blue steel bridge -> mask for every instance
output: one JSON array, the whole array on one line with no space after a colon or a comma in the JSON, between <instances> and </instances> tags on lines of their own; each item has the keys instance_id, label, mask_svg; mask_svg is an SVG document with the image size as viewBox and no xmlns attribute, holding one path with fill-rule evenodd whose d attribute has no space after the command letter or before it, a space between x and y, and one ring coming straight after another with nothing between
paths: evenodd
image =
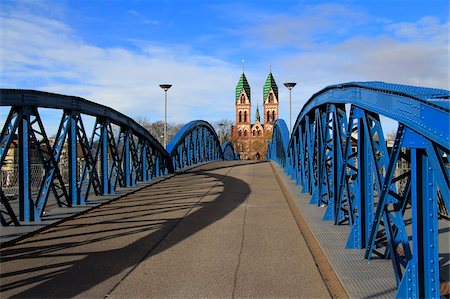
<instances>
[{"instance_id":1,"label":"blue steel bridge","mask_svg":"<svg viewBox=\"0 0 450 299\"><path fill-rule=\"evenodd\" d=\"M317 264L322 267L310 244L317 245L337 278L334 287L324 270L319 269L330 295L339 297L380 296L403 298L438 298L449 294L449 210L450 92L446 90L377 82L352 82L329 86L315 93L300 110L291 135L283 119L276 120L267 156L275 175L263 187L279 184L300 229L304 220L314 241L308 241L308 232L302 231ZM133 206L139 198L135 190L158 189L158 181L190 175L189 185L201 179L209 164L216 169L238 167L261 167L259 175L270 175L267 162L242 162L230 142L220 144L217 134L208 122L196 119L185 125L165 148L146 130L129 117L111 108L77 97L30 90L0 89L0 106L9 108L9 115L1 121L0 151L2 248L2 297L70 297L79 295L115 275L109 274L96 283L72 292L67 288L61 293L45 294L43 286L50 287L50 280L65 274L41 274L37 271L19 267L21 263L49 251L46 243L26 251L27 240L47 234L38 223L50 223L55 228L77 217L78 210L94 201L123 197L123 210ZM46 130L43 108L58 110L62 116L55 136L51 141ZM387 140L380 116L398 123L394 138ZM372 295L362 295L352 289L346 267L353 271L360 289L373 289ZM216 223L243 203L239 202L206 224L197 224L204 228ZM121 283L126 281L130 271L102 296L120 295ZM244 201L252 191L244 186L230 195ZM373 279L388 262L389 271L379 275L392 289ZM235 277L231 297L250 296L256 293L239 293ZM344 236L342 244L323 241L336 233ZM47 222L52 216L52 209L65 212L57 222ZM228 170L215 185L226 186L231 177ZM137 269L137 264L154 255L148 253L140 260L122 267ZM175 184L166 193L177 198L180 185ZM85 124L87 118L94 119L93 132L87 132ZM144 297L160 296L155 293L145 293ZM33 283L41 283L29 289L24 287ZM71 269L77 268L77 262L70 262ZM10 160L15 157L18 165L11 165ZM370 268L358 268L361 262ZM35 225L39 228L29 235ZM65 238L72 233L68 228ZM20 278L26 272L28 278Z\"/></svg>"}]
</instances>

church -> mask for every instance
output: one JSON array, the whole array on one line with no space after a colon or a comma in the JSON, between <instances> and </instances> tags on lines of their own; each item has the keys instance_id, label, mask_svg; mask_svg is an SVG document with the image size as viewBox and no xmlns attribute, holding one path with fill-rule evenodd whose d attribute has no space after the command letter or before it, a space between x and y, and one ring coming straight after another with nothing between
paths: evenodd
<instances>
[{"instance_id":1,"label":"church","mask_svg":"<svg viewBox=\"0 0 450 299\"><path fill-rule=\"evenodd\" d=\"M232 128L232 140L235 151L239 153L241 159L265 159L267 150L267 142L271 140L272 136L273 123L278 119L279 114L278 87L270 69L270 71L263 87L263 116L264 120L262 124L258 103L256 109L254 123L252 123L251 112L251 90L244 72L244 70L236 87L235 102L236 121Z\"/></svg>"}]
</instances>

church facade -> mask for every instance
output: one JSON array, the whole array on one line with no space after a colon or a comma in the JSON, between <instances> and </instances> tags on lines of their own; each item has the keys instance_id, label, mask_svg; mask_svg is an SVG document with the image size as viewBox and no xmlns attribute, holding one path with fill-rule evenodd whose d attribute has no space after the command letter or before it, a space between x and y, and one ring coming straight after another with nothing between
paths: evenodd
<instances>
[{"instance_id":1,"label":"church facade","mask_svg":"<svg viewBox=\"0 0 450 299\"><path fill-rule=\"evenodd\" d=\"M240 154L241 159L265 159L267 148L267 142L271 140L273 125L278 118L279 114L278 87L273 76L270 70L263 88L263 122L261 122L261 117L258 103L256 108L254 122L252 124L252 113L251 90L244 72L242 74L236 87L235 102L236 121L232 128L232 135L231 139L235 150Z\"/></svg>"}]
</instances>

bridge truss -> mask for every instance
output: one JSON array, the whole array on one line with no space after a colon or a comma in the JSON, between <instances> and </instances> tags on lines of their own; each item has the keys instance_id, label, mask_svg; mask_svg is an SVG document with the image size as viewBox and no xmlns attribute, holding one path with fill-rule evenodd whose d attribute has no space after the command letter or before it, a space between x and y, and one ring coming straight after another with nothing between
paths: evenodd
<instances>
[{"instance_id":1,"label":"bridge truss","mask_svg":"<svg viewBox=\"0 0 450 299\"><path fill-rule=\"evenodd\" d=\"M346 248L365 249L365 259L384 258L391 260L398 288L397 297L414 297L439 298L440 276L438 241L439 221L448 221L449 195L449 144L450 131L449 102L450 92L446 90L409 86L379 82L355 82L330 86L313 95L301 110L289 139L288 130L284 121L278 120L274 125L273 141L269 143L268 158L277 161L296 182L302 186L302 191L312 194L310 203L324 208L323 220L331 221L336 225L349 224L350 230ZM387 144L382 125L383 116L398 124L394 139Z\"/></svg>"},{"instance_id":2,"label":"bridge truss","mask_svg":"<svg viewBox=\"0 0 450 299\"><path fill-rule=\"evenodd\" d=\"M199 164L219 160L236 158L231 144L224 144L222 149L216 134L210 124L204 121L193 121L183 127L168 145L168 151L144 128L130 118L110 108L81 98L37 91L0 89L0 106L11 107L0 135L0 190L1 208L0 219L3 226L12 224L19 225L24 222L39 221L45 214L50 199L60 207L71 207L86 204L91 195L100 196L114 194L119 188L134 187L138 181L145 181ZM42 108L49 108L63 113L55 137L50 139L40 113ZM94 120L92 135L88 135L84 120L89 117ZM17 166L7 159L10 148L19 156L11 158L17 160ZM12 208L15 203L18 209Z\"/></svg>"}]
</instances>

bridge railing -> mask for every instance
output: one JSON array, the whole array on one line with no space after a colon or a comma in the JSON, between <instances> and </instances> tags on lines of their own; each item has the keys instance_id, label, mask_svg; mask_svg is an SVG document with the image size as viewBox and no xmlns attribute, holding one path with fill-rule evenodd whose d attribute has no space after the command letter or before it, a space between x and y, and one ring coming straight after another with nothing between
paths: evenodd
<instances>
[{"instance_id":1,"label":"bridge railing","mask_svg":"<svg viewBox=\"0 0 450 299\"><path fill-rule=\"evenodd\" d=\"M19 213L14 212L4 191L5 185L1 185L0 194L2 205L1 221L4 226L10 222L17 225L22 221L39 221L44 214L50 195L58 206L73 206L86 204L90 194L101 195L113 194L120 187L134 186L137 181L145 181L173 170L168 154L150 133L130 118L110 108L80 98L29 90L10 90L2 89L0 94L1 106L11 106L0 136L0 163L3 176L17 176L18 184L18 197ZM50 140L40 114L40 108L49 108L62 111L62 116L55 137ZM94 118L93 132L88 134L83 121L87 115ZM32 175L32 171L35 166L42 170L37 180ZM14 165L16 173L3 171ZM8 178L3 177L2 182L8 182ZM33 184L37 185L35 189L31 188ZM14 151L8 151L12 146Z\"/></svg>"},{"instance_id":2,"label":"bridge railing","mask_svg":"<svg viewBox=\"0 0 450 299\"><path fill-rule=\"evenodd\" d=\"M228 141L222 144L222 151L224 160L228 160L226 161L233 160L238 160L240 159L238 153L235 152L233 145L231 142Z\"/></svg>"},{"instance_id":3,"label":"bridge railing","mask_svg":"<svg viewBox=\"0 0 450 299\"><path fill-rule=\"evenodd\" d=\"M273 160L279 163L283 167L288 167L289 163L287 163L288 156L287 152L288 150L289 136L289 132L286 124L284 120L278 119L274 124L272 135L272 140L268 142L267 160Z\"/></svg>"},{"instance_id":4,"label":"bridge railing","mask_svg":"<svg viewBox=\"0 0 450 299\"><path fill-rule=\"evenodd\" d=\"M0 89L0 106L9 107L9 112L0 134L0 219L3 226L13 224L18 226L22 222L39 221L48 208L55 206L66 207L85 205L92 195L101 196L115 193L118 189L135 186L138 181L146 181L194 165L229 158L232 154L233 148L224 144L226 152L224 157L217 135L209 123L202 121L194 121L183 127L169 144L169 152L144 128L128 117L108 107L77 97L27 90ZM41 116L41 108L49 108L62 115L55 138L49 138L48 131ZM90 135L86 130L85 119L93 120L93 130Z\"/></svg>"},{"instance_id":5,"label":"bridge railing","mask_svg":"<svg viewBox=\"0 0 450 299\"><path fill-rule=\"evenodd\" d=\"M215 161L224 159L224 157L218 136L212 126L207 122L200 120L196 120L188 123L180 129L167 146L167 149L170 154L175 171L177 171L198 164Z\"/></svg>"},{"instance_id":6,"label":"bridge railing","mask_svg":"<svg viewBox=\"0 0 450 299\"><path fill-rule=\"evenodd\" d=\"M449 104L450 92L446 90L373 82L357 82L330 86L313 95L301 110L289 139L281 132L286 130L275 127L269 151L270 158L280 163L296 182L302 186L302 191L312 194L310 203L324 208L323 220L331 221L336 225L349 224L350 230L346 248L365 248L365 258L370 259L374 257L388 258L392 260L393 270L398 287L397 297L439 297L440 269L439 245L439 223L445 221L448 227L449 189L449 145L450 129ZM399 123L393 140L386 142L380 117L385 117Z\"/></svg>"}]
</instances>

